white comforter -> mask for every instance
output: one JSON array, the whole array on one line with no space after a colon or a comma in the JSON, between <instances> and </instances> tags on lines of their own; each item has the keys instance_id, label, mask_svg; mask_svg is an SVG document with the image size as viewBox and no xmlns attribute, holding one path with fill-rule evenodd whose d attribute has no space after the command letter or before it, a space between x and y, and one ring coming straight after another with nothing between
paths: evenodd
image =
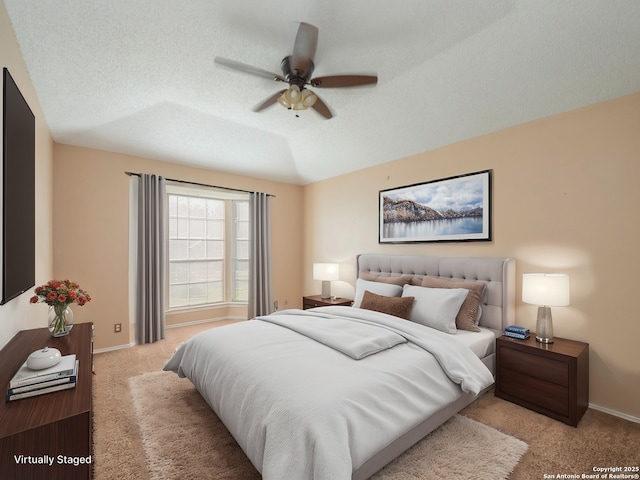
<instances>
[{"instance_id":1,"label":"white comforter","mask_svg":"<svg viewBox=\"0 0 640 480\"><path fill-rule=\"evenodd\" d=\"M265 480L348 480L357 468L385 446L466 392L476 394L493 383L493 376L480 360L466 347L457 343L449 335L421 325L376 312L348 307L323 307L310 310L288 310L250 321L212 329L197 335L182 345L164 368L190 379L238 442ZM346 340L339 334L346 331Z\"/></svg>"}]
</instances>

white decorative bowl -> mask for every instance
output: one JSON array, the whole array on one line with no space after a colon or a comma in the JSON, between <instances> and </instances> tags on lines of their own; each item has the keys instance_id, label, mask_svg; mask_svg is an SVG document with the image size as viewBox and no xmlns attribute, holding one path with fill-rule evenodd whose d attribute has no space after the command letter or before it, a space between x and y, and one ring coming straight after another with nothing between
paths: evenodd
<instances>
[{"instance_id":1,"label":"white decorative bowl","mask_svg":"<svg viewBox=\"0 0 640 480\"><path fill-rule=\"evenodd\" d=\"M61 358L61 354L58 349L46 347L44 349L35 351L28 356L27 363L27 368L34 370L40 370L51 367L60 362Z\"/></svg>"}]
</instances>

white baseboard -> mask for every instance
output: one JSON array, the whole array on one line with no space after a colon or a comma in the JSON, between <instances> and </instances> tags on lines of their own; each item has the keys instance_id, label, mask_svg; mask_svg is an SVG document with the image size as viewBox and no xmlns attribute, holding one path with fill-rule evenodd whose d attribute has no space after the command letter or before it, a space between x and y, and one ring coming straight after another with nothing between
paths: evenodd
<instances>
[{"instance_id":1,"label":"white baseboard","mask_svg":"<svg viewBox=\"0 0 640 480\"><path fill-rule=\"evenodd\" d=\"M178 324L168 325L165 327L168 329L194 325L206 323L213 323L223 321L230 321L228 320L239 321L246 320L246 317L224 316L226 317L213 318L181 323Z\"/></svg>"},{"instance_id":2,"label":"white baseboard","mask_svg":"<svg viewBox=\"0 0 640 480\"><path fill-rule=\"evenodd\" d=\"M214 318L195 321L171 325L166 326L167 329L177 328L181 327L207 323L213 323L221 321L226 321L231 320L238 321L247 320L243 317L228 316L226 317ZM133 341L132 343L110 347L103 348L94 350L94 354L101 353L123 349L132 347L137 344Z\"/></svg>"},{"instance_id":3,"label":"white baseboard","mask_svg":"<svg viewBox=\"0 0 640 480\"><path fill-rule=\"evenodd\" d=\"M602 412L624 419L636 423L640 423L640 418L636 417L620 412L604 407L591 403L590 403L588 407Z\"/></svg>"},{"instance_id":4,"label":"white baseboard","mask_svg":"<svg viewBox=\"0 0 640 480\"><path fill-rule=\"evenodd\" d=\"M97 353L101 353L123 349L128 348L135 346L135 342L132 342L132 343L110 347L103 348L99 349L95 349L93 353L95 354Z\"/></svg>"}]
</instances>

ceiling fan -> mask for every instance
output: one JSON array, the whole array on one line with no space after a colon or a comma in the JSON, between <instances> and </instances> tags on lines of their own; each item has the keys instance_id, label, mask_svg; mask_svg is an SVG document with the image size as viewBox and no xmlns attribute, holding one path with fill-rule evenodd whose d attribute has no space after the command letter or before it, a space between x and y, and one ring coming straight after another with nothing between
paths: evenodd
<instances>
[{"instance_id":1,"label":"ceiling fan","mask_svg":"<svg viewBox=\"0 0 640 480\"><path fill-rule=\"evenodd\" d=\"M289 109L296 110L303 110L312 108L328 119L332 118L332 113L325 103L314 93L307 88L308 85L317 88L333 88L375 85L377 81L377 75L357 75L353 74L337 75L311 78L314 68L313 60L315 55L318 37L318 28L307 23L301 22L296 33L292 54L284 58L281 62L282 75L274 73L235 61L219 57L215 58L214 62L220 65L231 68L236 70L276 81L288 83L289 87L275 93L254 108L256 112L263 110L277 102Z\"/></svg>"}]
</instances>

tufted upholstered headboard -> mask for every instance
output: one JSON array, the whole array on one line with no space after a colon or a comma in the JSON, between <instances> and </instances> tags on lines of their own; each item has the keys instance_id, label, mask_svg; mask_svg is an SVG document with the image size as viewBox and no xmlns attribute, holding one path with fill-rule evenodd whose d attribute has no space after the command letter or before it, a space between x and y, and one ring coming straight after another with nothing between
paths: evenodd
<instances>
[{"instance_id":1,"label":"tufted upholstered headboard","mask_svg":"<svg viewBox=\"0 0 640 480\"><path fill-rule=\"evenodd\" d=\"M484 281L487 285L481 302L482 314L479 322L481 326L501 332L505 326L515 323L515 259L508 258L413 256L385 255L377 254L359 254L356 261L356 276L361 272L366 272L383 276L395 276L410 275L420 280L427 275L455 281Z\"/></svg>"}]
</instances>

